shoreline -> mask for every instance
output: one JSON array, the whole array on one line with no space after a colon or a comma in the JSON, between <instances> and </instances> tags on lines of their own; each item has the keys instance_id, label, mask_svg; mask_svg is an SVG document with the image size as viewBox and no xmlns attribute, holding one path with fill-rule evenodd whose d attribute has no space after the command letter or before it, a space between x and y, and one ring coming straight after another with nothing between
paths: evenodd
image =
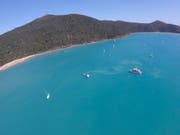
<instances>
[{"instance_id":1,"label":"shoreline","mask_svg":"<svg viewBox=\"0 0 180 135\"><path fill-rule=\"evenodd\" d=\"M128 36L129 35L131 34L125 34L127 35L117 37L110 39L104 39L97 41L92 41L87 43L77 44L66 45L64 46L55 48L44 52L40 52L35 54L30 55L20 58L16 59L1 66L0 67L0 72L2 72L14 66L24 62L31 59L32 58L43 55L51 53L58 51L62 51L62 50L71 48L80 46L84 46L91 45L95 43L106 41L112 40L115 39L120 39Z\"/></svg>"},{"instance_id":2,"label":"shoreline","mask_svg":"<svg viewBox=\"0 0 180 135\"><path fill-rule=\"evenodd\" d=\"M170 34L177 34L179 33L163 32L164 33L160 32L137 32L133 33L129 33L121 36L114 37L116 38L108 39L102 39L98 41L92 41L88 43L76 44L67 45L60 47L59 47L52 49L49 50L44 52L41 52L27 56L20 58L16 59L1 66L0 67L0 72L4 71L16 65L24 62L31 59L32 58L43 55L51 53L58 51L61 51L62 50L71 48L81 46L85 46L100 42L113 40L116 39L121 39L126 37L130 35L136 34L149 33L155 33Z\"/></svg>"}]
</instances>

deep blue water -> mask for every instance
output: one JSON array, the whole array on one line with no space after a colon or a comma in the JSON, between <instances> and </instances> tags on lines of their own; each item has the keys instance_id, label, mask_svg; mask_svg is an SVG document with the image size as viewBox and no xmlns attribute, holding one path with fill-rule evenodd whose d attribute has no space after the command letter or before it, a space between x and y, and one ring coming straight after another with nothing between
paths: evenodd
<instances>
[{"instance_id":1,"label":"deep blue water","mask_svg":"<svg viewBox=\"0 0 180 135\"><path fill-rule=\"evenodd\" d=\"M3 72L0 72L0 135L180 135L180 35L176 34L144 33L142 34L134 34L122 39L116 40L116 43L112 40L96 43L92 45L82 46L72 48L36 57L21 64L19 64ZM127 72L132 67L138 67L143 71L143 75L134 75ZM92 77L86 78L81 75L88 72ZM51 94L51 98L46 101L46 95L47 91Z\"/></svg>"}]
</instances>

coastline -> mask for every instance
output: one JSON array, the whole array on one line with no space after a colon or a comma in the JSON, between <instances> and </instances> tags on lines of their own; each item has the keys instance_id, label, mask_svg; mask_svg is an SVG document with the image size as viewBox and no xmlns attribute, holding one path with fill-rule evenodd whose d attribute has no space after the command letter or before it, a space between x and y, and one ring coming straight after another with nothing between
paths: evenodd
<instances>
[{"instance_id":1,"label":"coastline","mask_svg":"<svg viewBox=\"0 0 180 135\"><path fill-rule=\"evenodd\" d=\"M127 34L122 36L121 36L110 39L104 39L97 41L92 41L87 43L77 44L66 45L61 47L56 48L43 52L42 52L35 54L31 55L16 59L1 66L0 67L0 72L4 71L16 65L24 62L31 59L32 58L43 55L51 53L58 51L61 51L62 50L71 48L81 46L93 45L95 43L106 41L112 40L115 39L120 39L128 36L129 35L131 34Z\"/></svg>"},{"instance_id":2,"label":"coastline","mask_svg":"<svg viewBox=\"0 0 180 135\"><path fill-rule=\"evenodd\" d=\"M17 59L16 59L1 66L0 67L0 72L4 71L16 65L24 62L31 59L32 58L42 55L49 54L47 53L52 53L57 51L61 51L62 50L71 48L79 46L83 46L92 45L95 43L106 41L117 39L121 39L126 37L130 35L136 34L151 33L155 33L170 34L176 34L178 33L165 32L161 33L163 32L137 32L133 33L129 33L124 35L118 36L114 38L110 39L102 39L98 41L92 41L88 43L76 44L67 45L60 47L56 48L43 52L39 52L39 53L27 56Z\"/></svg>"},{"instance_id":3,"label":"coastline","mask_svg":"<svg viewBox=\"0 0 180 135\"><path fill-rule=\"evenodd\" d=\"M11 67L16 65L17 64L21 63L31 58L36 56L36 54L34 55L27 56L19 59L16 59L8 63L7 63L0 67L0 71L3 71Z\"/></svg>"},{"instance_id":4,"label":"coastline","mask_svg":"<svg viewBox=\"0 0 180 135\"><path fill-rule=\"evenodd\" d=\"M55 48L44 52L40 52L35 54L26 56L21 58L16 59L1 66L0 68L0 72L4 71L16 65L24 62L31 59L32 58L43 55L51 53L62 50L70 48L80 46L84 44L78 44L76 45L69 45L58 48Z\"/></svg>"}]
</instances>

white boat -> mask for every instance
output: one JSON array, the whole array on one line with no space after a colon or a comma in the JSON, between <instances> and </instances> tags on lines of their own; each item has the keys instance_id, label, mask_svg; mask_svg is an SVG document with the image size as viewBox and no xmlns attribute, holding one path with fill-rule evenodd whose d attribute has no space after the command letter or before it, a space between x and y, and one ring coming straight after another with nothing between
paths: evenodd
<instances>
[{"instance_id":1,"label":"white boat","mask_svg":"<svg viewBox=\"0 0 180 135\"><path fill-rule=\"evenodd\" d=\"M50 99L50 94L48 92L46 98L47 100Z\"/></svg>"},{"instance_id":2,"label":"white boat","mask_svg":"<svg viewBox=\"0 0 180 135\"><path fill-rule=\"evenodd\" d=\"M133 68L129 70L129 73L137 74L141 75L139 74L142 74L142 71L140 69L136 68Z\"/></svg>"},{"instance_id":3,"label":"white boat","mask_svg":"<svg viewBox=\"0 0 180 135\"><path fill-rule=\"evenodd\" d=\"M90 76L90 74L86 73L84 73L83 76L86 76L84 77L89 78Z\"/></svg>"}]
</instances>

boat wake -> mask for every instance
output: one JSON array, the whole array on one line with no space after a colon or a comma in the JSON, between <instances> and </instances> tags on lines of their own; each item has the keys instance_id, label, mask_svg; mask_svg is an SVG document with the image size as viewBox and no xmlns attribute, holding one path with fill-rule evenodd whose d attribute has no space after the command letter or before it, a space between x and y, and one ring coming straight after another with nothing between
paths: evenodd
<instances>
[{"instance_id":1,"label":"boat wake","mask_svg":"<svg viewBox=\"0 0 180 135\"><path fill-rule=\"evenodd\" d=\"M124 67L120 65L110 68L108 68L98 69L91 71L93 73L107 75L112 75L119 74L126 71L125 67Z\"/></svg>"}]
</instances>

